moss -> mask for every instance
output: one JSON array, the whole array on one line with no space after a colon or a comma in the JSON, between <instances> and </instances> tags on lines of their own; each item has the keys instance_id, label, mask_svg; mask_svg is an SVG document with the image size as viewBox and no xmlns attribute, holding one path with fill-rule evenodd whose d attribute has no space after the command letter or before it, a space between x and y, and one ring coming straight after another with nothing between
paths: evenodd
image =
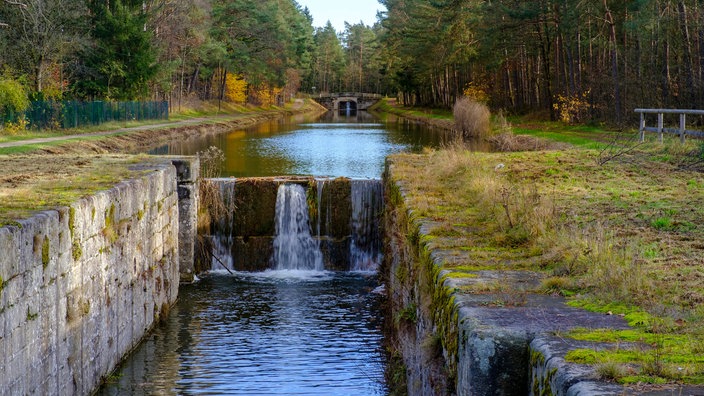
<instances>
[{"instance_id":1,"label":"moss","mask_svg":"<svg viewBox=\"0 0 704 396\"><path fill-rule=\"evenodd\" d=\"M50 254L49 256L50 248L50 242L48 236L45 236L42 245L42 263L44 270L48 266L50 259Z\"/></svg>"},{"instance_id":2,"label":"moss","mask_svg":"<svg viewBox=\"0 0 704 396\"><path fill-rule=\"evenodd\" d=\"M74 261L78 261L82 256L83 252L82 253L82 248L78 240L74 239L72 243L72 256L74 260Z\"/></svg>"},{"instance_id":3,"label":"moss","mask_svg":"<svg viewBox=\"0 0 704 396\"><path fill-rule=\"evenodd\" d=\"M571 362L582 364L593 364L597 363L597 352L593 350L589 349L576 349L568 352L565 356L565 360Z\"/></svg>"},{"instance_id":4,"label":"moss","mask_svg":"<svg viewBox=\"0 0 704 396\"><path fill-rule=\"evenodd\" d=\"M443 276L442 280L449 278L455 278L459 279L464 278L477 278L478 276L477 274L464 272L454 271L453 271Z\"/></svg>"},{"instance_id":5,"label":"moss","mask_svg":"<svg viewBox=\"0 0 704 396\"><path fill-rule=\"evenodd\" d=\"M538 351L532 350L531 349L530 363L531 367L543 366L545 363L545 357L543 353Z\"/></svg>"},{"instance_id":6,"label":"moss","mask_svg":"<svg viewBox=\"0 0 704 396\"><path fill-rule=\"evenodd\" d=\"M27 321L32 321L37 319L38 317L38 313L32 313L29 307L27 307L27 313L26 317Z\"/></svg>"},{"instance_id":7,"label":"moss","mask_svg":"<svg viewBox=\"0 0 704 396\"><path fill-rule=\"evenodd\" d=\"M111 205L105 212L105 228L109 227L113 225L115 220L115 206L116 205L112 204Z\"/></svg>"},{"instance_id":8,"label":"moss","mask_svg":"<svg viewBox=\"0 0 704 396\"><path fill-rule=\"evenodd\" d=\"M16 221L12 221L8 220L9 221L4 221L0 222L0 227L8 226L13 227L17 227L15 228L21 229L23 228L22 224Z\"/></svg>"},{"instance_id":9,"label":"moss","mask_svg":"<svg viewBox=\"0 0 704 396\"><path fill-rule=\"evenodd\" d=\"M71 237L73 238L75 229L76 209L73 207L69 207L69 216L68 225Z\"/></svg>"},{"instance_id":10,"label":"moss","mask_svg":"<svg viewBox=\"0 0 704 396\"><path fill-rule=\"evenodd\" d=\"M145 212L144 210L139 210L137 214L137 219L140 221L144 218Z\"/></svg>"},{"instance_id":11,"label":"moss","mask_svg":"<svg viewBox=\"0 0 704 396\"><path fill-rule=\"evenodd\" d=\"M413 324L417 322L418 316L417 318L417 313L418 307L414 304L409 304L397 313L395 320L397 324L403 321Z\"/></svg>"}]
</instances>

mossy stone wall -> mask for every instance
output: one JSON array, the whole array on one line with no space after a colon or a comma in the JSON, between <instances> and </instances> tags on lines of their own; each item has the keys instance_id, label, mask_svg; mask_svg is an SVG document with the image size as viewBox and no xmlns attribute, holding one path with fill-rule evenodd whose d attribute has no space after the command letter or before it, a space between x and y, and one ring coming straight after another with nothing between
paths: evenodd
<instances>
[{"instance_id":1,"label":"mossy stone wall","mask_svg":"<svg viewBox=\"0 0 704 396\"><path fill-rule=\"evenodd\" d=\"M141 178L120 183L110 190L84 198L68 207L43 212L10 226L0 227L0 383L0 394L60 394L83 395L91 394L102 380L137 343L176 299L179 283L178 222L179 218L176 169L168 162L153 167L150 172Z\"/></svg>"}]
</instances>

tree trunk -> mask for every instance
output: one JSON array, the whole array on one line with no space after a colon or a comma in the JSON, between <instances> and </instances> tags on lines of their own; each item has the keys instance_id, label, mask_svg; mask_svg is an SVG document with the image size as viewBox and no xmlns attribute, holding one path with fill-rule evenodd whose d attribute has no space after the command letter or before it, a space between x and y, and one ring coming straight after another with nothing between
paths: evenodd
<instances>
[{"instance_id":1,"label":"tree trunk","mask_svg":"<svg viewBox=\"0 0 704 396\"><path fill-rule=\"evenodd\" d=\"M611 57L611 72L613 85L614 105L614 117L617 124L621 124L622 120L621 109L621 97L618 66L618 55L615 22L606 0L603 0L603 4L605 11L605 20L609 27L610 59Z\"/></svg>"},{"instance_id":2,"label":"tree trunk","mask_svg":"<svg viewBox=\"0 0 704 396\"><path fill-rule=\"evenodd\" d=\"M686 6L682 0L678 1L678 12L680 28L683 40L684 48L683 58L684 66L685 82L683 95L685 102L685 106L692 106L694 97L695 88L694 83L694 68L692 60L692 50L691 39L689 31Z\"/></svg>"}]
</instances>

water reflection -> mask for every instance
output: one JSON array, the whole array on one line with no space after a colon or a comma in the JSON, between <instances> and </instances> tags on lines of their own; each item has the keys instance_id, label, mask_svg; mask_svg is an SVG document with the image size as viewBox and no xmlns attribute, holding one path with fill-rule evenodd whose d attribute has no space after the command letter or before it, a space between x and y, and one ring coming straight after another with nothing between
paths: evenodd
<instances>
[{"instance_id":1,"label":"water reflection","mask_svg":"<svg viewBox=\"0 0 704 396\"><path fill-rule=\"evenodd\" d=\"M369 292L377 285L375 278L358 274L318 272L313 276L283 277L274 271L256 274L211 274L195 285L182 287L178 302L166 322L159 325L124 364L115 380L100 391L99 395L144 394L313 395L384 395L387 391L383 383L383 355L381 351L381 320L379 314L379 297Z\"/></svg>"},{"instance_id":2,"label":"water reflection","mask_svg":"<svg viewBox=\"0 0 704 396\"><path fill-rule=\"evenodd\" d=\"M329 112L318 118L300 117L269 122L246 129L186 142L179 142L158 148L151 152L157 154L192 155L211 146L218 146L225 152L226 158L222 175L228 177L294 175L308 175L338 177L343 176L355 178L380 178L385 158L390 154L402 151L418 152L424 147L437 147L447 139L447 134L392 117L380 118L368 112L344 113Z\"/></svg>"}]
</instances>

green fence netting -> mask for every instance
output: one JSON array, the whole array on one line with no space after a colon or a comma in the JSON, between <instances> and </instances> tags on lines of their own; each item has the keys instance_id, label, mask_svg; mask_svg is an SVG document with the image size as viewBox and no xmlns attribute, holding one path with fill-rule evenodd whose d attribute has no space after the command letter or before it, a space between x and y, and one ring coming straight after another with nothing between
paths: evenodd
<instances>
[{"instance_id":1,"label":"green fence netting","mask_svg":"<svg viewBox=\"0 0 704 396\"><path fill-rule=\"evenodd\" d=\"M24 113L29 129L48 129L73 128L100 124L112 121L123 122L135 120L149 120L168 119L169 113L168 101L148 102L107 102L99 101L89 102L67 101L34 101ZM16 122L21 114L8 112L0 114L0 121L4 124L8 122Z\"/></svg>"}]
</instances>

